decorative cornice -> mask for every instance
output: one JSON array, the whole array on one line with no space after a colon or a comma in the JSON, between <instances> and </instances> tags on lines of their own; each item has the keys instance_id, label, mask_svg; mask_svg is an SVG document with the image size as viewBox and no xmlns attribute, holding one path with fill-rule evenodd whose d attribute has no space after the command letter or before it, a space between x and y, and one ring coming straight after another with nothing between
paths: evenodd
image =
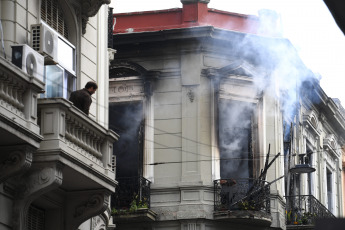
<instances>
[{"instance_id":1,"label":"decorative cornice","mask_svg":"<svg viewBox=\"0 0 345 230\"><path fill-rule=\"evenodd\" d=\"M111 0L81 0L81 5L82 23L82 33L85 34L86 32L86 26L90 16L91 17L92 17L96 15L100 8L103 4L110 4Z\"/></svg>"}]
</instances>

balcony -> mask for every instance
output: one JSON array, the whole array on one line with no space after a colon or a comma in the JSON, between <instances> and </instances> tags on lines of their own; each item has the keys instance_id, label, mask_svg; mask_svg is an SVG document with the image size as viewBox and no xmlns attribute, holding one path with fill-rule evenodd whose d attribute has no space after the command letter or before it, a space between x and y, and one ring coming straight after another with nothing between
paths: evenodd
<instances>
[{"instance_id":1,"label":"balcony","mask_svg":"<svg viewBox=\"0 0 345 230\"><path fill-rule=\"evenodd\" d=\"M33 152L38 148L43 138L40 134L37 118L37 99L38 95L44 88L44 83L39 80L36 77L30 76L13 64L0 56L0 144L0 183L1 183L14 176L24 172L31 166Z\"/></svg>"},{"instance_id":2,"label":"balcony","mask_svg":"<svg viewBox=\"0 0 345 230\"><path fill-rule=\"evenodd\" d=\"M112 211L114 223L118 224L125 223L137 222L156 221L156 214L150 208L150 186L151 182L146 179L142 177L128 177L126 178L116 178L119 184L115 192L112 197Z\"/></svg>"},{"instance_id":3,"label":"balcony","mask_svg":"<svg viewBox=\"0 0 345 230\"><path fill-rule=\"evenodd\" d=\"M110 191L114 191L116 185L114 167L112 163L113 144L118 138L117 134L110 130L106 129L77 109L68 100L61 98L52 98L48 99L39 99L38 104L39 117L41 129L41 133L44 139L39 150L36 155L35 162L61 162L64 166L64 175L63 188L67 190L77 190L105 188Z\"/></svg>"},{"instance_id":4,"label":"balcony","mask_svg":"<svg viewBox=\"0 0 345 230\"><path fill-rule=\"evenodd\" d=\"M232 222L240 224L247 224L265 227L270 226L271 222L272 222L270 214L270 188L265 181L250 179L222 179L214 181L214 219L219 220Z\"/></svg>"},{"instance_id":5,"label":"balcony","mask_svg":"<svg viewBox=\"0 0 345 230\"><path fill-rule=\"evenodd\" d=\"M287 203L286 208L286 219L287 229L314 229L315 220L319 218L337 218L333 214L312 195L301 195L299 196L287 196L286 199Z\"/></svg>"}]
</instances>

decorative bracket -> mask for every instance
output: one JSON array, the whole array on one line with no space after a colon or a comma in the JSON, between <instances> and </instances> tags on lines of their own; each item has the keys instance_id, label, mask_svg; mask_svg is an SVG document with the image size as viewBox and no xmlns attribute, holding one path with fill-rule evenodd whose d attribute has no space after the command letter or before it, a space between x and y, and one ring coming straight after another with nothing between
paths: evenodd
<instances>
[{"instance_id":1,"label":"decorative bracket","mask_svg":"<svg viewBox=\"0 0 345 230\"><path fill-rule=\"evenodd\" d=\"M8 179L14 176L19 175L25 172L30 168L32 161L32 156L35 149L29 146L17 146L15 147L5 147L1 148L2 155L6 155L4 156L0 156L0 184L4 182Z\"/></svg>"},{"instance_id":2,"label":"decorative bracket","mask_svg":"<svg viewBox=\"0 0 345 230\"><path fill-rule=\"evenodd\" d=\"M84 191L75 192L67 197L68 199L65 212L66 223L65 230L75 230L80 224L94 216L102 214L109 206L109 200L111 192L107 190L96 190L94 191L88 191L84 192Z\"/></svg>"},{"instance_id":3,"label":"decorative bracket","mask_svg":"<svg viewBox=\"0 0 345 230\"><path fill-rule=\"evenodd\" d=\"M32 166L32 169L24 176L20 178L13 182L15 187L16 187L15 191L17 191L14 195L13 220L13 229L16 230L26 229L26 218L29 207L32 202L38 197L58 187L62 184L62 165L58 164L48 165L38 165Z\"/></svg>"}]
</instances>

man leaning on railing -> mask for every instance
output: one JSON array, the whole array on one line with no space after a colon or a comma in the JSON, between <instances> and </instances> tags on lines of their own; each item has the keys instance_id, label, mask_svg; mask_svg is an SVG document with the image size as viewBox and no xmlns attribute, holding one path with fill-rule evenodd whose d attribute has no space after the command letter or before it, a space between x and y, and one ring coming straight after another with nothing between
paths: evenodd
<instances>
[{"instance_id":1,"label":"man leaning on railing","mask_svg":"<svg viewBox=\"0 0 345 230\"><path fill-rule=\"evenodd\" d=\"M74 105L75 106L82 111L87 115L89 115L89 111L92 100L91 95L95 93L98 87L97 83L93 82L94 81L89 81L85 86L85 88L72 92L69 99Z\"/></svg>"}]
</instances>

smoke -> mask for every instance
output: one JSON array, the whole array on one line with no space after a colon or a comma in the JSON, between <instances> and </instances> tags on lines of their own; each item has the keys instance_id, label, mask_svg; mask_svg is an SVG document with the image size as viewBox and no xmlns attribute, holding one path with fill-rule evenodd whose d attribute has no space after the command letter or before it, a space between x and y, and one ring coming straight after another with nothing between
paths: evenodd
<instances>
[{"instance_id":1,"label":"smoke","mask_svg":"<svg viewBox=\"0 0 345 230\"><path fill-rule=\"evenodd\" d=\"M142 150L141 139L142 137L141 128L143 117L142 103L133 103L129 104L110 104L109 109L109 114L110 128L116 132L121 136L118 141L114 143L114 155L116 155L116 159L117 163L116 172L117 178L124 177L136 177L141 173L142 167Z\"/></svg>"},{"instance_id":2,"label":"smoke","mask_svg":"<svg viewBox=\"0 0 345 230\"><path fill-rule=\"evenodd\" d=\"M243 62L242 66L247 69L253 79L253 83L258 96L263 95L266 97L274 98L274 103L278 104L281 111L286 122L291 121L299 109L301 97L306 96L314 103L318 103L317 98L314 93L315 84L318 84L318 80L314 73L307 68L299 56L297 51L290 41L282 37L282 30L279 15L275 12L268 10L263 10L259 18L260 22L257 32L257 35L224 31L223 37L229 37L227 39L231 45L228 45L226 52L234 58ZM255 162L252 160L258 152L254 152L255 148L254 143L255 131L252 127L256 125L253 117L256 116L257 108L255 104L239 100L237 101L228 99L219 101L219 144L221 155L221 178L229 178L240 177L245 178L252 177ZM223 46L218 39L213 46ZM254 30L249 24L249 30ZM228 64L229 67L235 64ZM271 116L271 114L266 114L266 116ZM238 160L239 157L244 160Z\"/></svg>"}]
</instances>

